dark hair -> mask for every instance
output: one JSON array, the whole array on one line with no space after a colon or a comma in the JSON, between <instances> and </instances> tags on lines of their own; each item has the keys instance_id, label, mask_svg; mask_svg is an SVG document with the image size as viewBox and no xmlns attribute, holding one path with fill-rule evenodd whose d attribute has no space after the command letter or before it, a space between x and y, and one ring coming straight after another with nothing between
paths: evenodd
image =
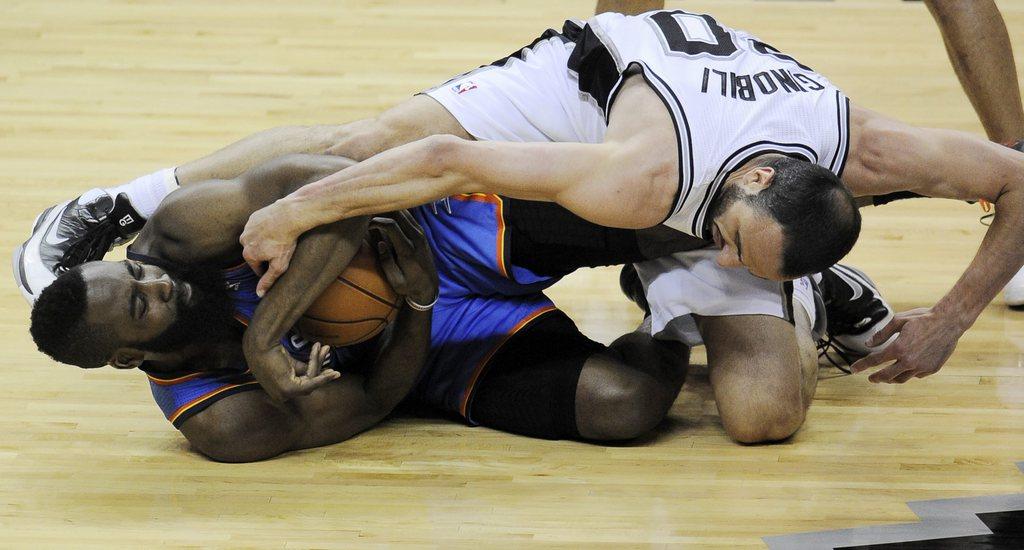
<instances>
[{"instance_id":1,"label":"dark hair","mask_svg":"<svg viewBox=\"0 0 1024 550\"><path fill-rule=\"evenodd\" d=\"M83 368L97 368L106 365L109 359L110 347L107 337L85 322L86 304L86 284L80 270L74 269L60 275L56 280L41 292L32 309L30 332L39 350L59 362L77 366Z\"/></svg>"},{"instance_id":2,"label":"dark hair","mask_svg":"<svg viewBox=\"0 0 1024 550\"><path fill-rule=\"evenodd\" d=\"M774 168L775 172L772 184L760 192L747 198L753 206L768 214L781 225L783 236L783 254L781 274L787 277L798 277L822 271L835 264L851 250L860 234L861 218L854 198L839 178L829 170L813 163L779 155L764 161L761 166Z\"/></svg>"}]
</instances>

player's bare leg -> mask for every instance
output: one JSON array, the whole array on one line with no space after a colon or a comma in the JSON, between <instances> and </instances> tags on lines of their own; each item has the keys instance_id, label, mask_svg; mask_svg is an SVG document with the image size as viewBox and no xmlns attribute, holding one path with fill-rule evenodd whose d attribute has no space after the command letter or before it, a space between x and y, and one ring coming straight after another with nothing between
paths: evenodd
<instances>
[{"instance_id":1,"label":"player's bare leg","mask_svg":"<svg viewBox=\"0 0 1024 550\"><path fill-rule=\"evenodd\" d=\"M232 178L267 160L291 153L323 153L343 156L360 161L388 149L435 134L451 134L467 139L472 139L453 116L438 103L426 95L416 95L374 117L337 125L274 128L254 134L200 159L179 166L175 172L181 186L200 181Z\"/></svg>"},{"instance_id":2,"label":"player's bare leg","mask_svg":"<svg viewBox=\"0 0 1024 550\"><path fill-rule=\"evenodd\" d=\"M664 9L665 5L664 0L598 0L596 5L595 14L610 12L622 13L629 15L636 15L650 11Z\"/></svg>"},{"instance_id":3,"label":"player's bare leg","mask_svg":"<svg viewBox=\"0 0 1024 550\"><path fill-rule=\"evenodd\" d=\"M1009 145L1024 138L1024 113L1011 44L1004 19L993 0L924 0L941 30L950 60L963 87L991 140Z\"/></svg>"},{"instance_id":4,"label":"player's bare leg","mask_svg":"<svg viewBox=\"0 0 1024 550\"><path fill-rule=\"evenodd\" d=\"M230 179L270 159L293 153L327 153L363 160L381 151L435 134L451 134L471 139L455 118L433 99L419 94L375 117L340 125L294 126L274 128L256 133L211 154L173 169L164 169L115 188L91 190L82 196L54 206L40 215L33 227L32 237L16 250L13 258L15 278L25 297L30 300L53 279L61 264L67 267L89 260L98 259L114 245L125 242L141 229L144 222L156 209L162 199L176 187L213 179Z\"/></svg>"},{"instance_id":5,"label":"player's bare leg","mask_svg":"<svg viewBox=\"0 0 1024 550\"><path fill-rule=\"evenodd\" d=\"M1024 148L1024 114L1013 53L1005 22L993 0L925 0L942 33L947 51L956 73L979 117L989 138L993 141ZM1024 306L1024 269L1013 277L1004 289L1004 299L1009 306Z\"/></svg>"},{"instance_id":6,"label":"player's bare leg","mask_svg":"<svg viewBox=\"0 0 1024 550\"><path fill-rule=\"evenodd\" d=\"M689 358L689 347L677 342L659 341L640 330L620 337L605 350L589 357L582 369L576 391L576 422L578 431L583 438L595 440L629 440L646 434L663 420L678 395L686 376Z\"/></svg>"},{"instance_id":7,"label":"player's bare leg","mask_svg":"<svg viewBox=\"0 0 1024 550\"><path fill-rule=\"evenodd\" d=\"M817 384L817 352L811 333L811 323L803 309L797 307L795 325L776 317L764 315L706 317L698 319L698 326L707 350L710 380L724 428L730 437L741 443L764 443L786 439L795 433L803 423Z\"/></svg>"}]
</instances>

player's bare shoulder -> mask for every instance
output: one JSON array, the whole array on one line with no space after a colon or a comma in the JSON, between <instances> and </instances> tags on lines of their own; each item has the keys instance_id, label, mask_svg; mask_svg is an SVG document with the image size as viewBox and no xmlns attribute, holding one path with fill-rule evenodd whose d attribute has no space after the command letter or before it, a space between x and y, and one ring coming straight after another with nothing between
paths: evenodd
<instances>
[{"instance_id":1,"label":"player's bare shoulder","mask_svg":"<svg viewBox=\"0 0 1024 550\"><path fill-rule=\"evenodd\" d=\"M677 181L665 223L694 237L709 238L705 231L708 207L727 175L754 156L772 153L790 156L819 165L840 176L849 152L849 101L827 78L751 34L729 27L710 15L679 10L664 10L633 17L604 13L589 20L581 40L589 46L577 66L581 89L610 108L609 135L619 110L627 120L635 113L643 119L626 121L634 128L651 124L651 119L642 116L650 102L624 105L638 73L647 89L646 95L655 97L673 130L665 141L673 146L672 152L659 148L660 154L677 160ZM661 133L656 126L644 128L643 132Z\"/></svg>"},{"instance_id":2,"label":"player's bare shoulder","mask_svg":"<svg viewBox=\"0 0 1024 550\"><path fill-rule=\"evenodd\" d=\"M237 237L253 209L258 207L250 202L245 179L240 177L228 180L208 180L177 189L164 200L133 244L133 250L179 262L205 262L238 255Z\"/></svg>"}]
</instances>

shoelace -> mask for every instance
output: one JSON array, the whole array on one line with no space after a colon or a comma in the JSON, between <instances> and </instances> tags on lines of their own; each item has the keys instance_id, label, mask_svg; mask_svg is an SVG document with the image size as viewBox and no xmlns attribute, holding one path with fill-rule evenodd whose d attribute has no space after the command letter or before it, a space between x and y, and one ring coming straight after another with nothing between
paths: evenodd
<instances>
[{"instance_id":1,"label":"shoelace","mask_svg":"<svg viewBox=\"0 0 1024 550\"><path fill-rule=\"evenodd\" d=\"M825 335L817 344L819 363L823 357L829 364L847 375L853 375L851 365L859 358L846 351L829 336ZM837 356L839 360L832 356Z\"/></svg>"},{"instance_id":2,"label":"shoelace","mask_svg":"<svg viewBox=\"0 0 1024 550\"><path fill-rule=\"evenodd\" d=\"M108 215L108 217L96 223L95 227L91 228L82 235L74 239L57 265L57 270L63 272L88 261L101 259L119 236L118 229Z\"/></svg>"}]
</instances>

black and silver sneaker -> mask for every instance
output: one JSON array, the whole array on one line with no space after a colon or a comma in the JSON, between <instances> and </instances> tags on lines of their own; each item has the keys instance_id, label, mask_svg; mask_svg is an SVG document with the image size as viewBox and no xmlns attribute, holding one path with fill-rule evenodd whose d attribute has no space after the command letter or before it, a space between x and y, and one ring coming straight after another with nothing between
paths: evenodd
<instances>
[{"instance_id":1,"label":"black and silver sneaker","mask_svg":"<svg viewBox=\"0 0 1024 550\"><path fill-rule=\"evenodd\" d=\"M883 298L872 280L864 273L852 267L838 264L814 277L821 294L826 315L826 336L819 341L819 357L824 358L841 370L850 373L849 365L860 358L887 346L889 341L874 347L868 345L868 341L894 317L894 310Z\"/></svg>"},{"instance_id":2,"label":"black and silver sneaker","mask_svg":"<svg viewBox=\"0 0 1024 550\"><path fill-rule=\"evenodd\" d=\"M633 264L624 264L620 272L619 282L621 290L626 297L637 305L644 311L645 317L649 317L651 314L650 307L646 297L644 288L637 271Z\"/></svg>"},{"instance_id":3,"label":"black and silver sneaker","mask_svg":"<svg viewBox=\"0 0 1024 550\"><path fill-rule=\"evenodd\" d=\"M132 206L124 192L113 198L102 189L96 188L88 191L79 197L50 207L40 214L34 222L31 235L24 243L14 250L12 261L15 281L26 300L32 303L43 289L56 279L57 274L82 263L99 259L114 246L125 243L141 230L145 220Z\"/></svg>"}]
</instances>

